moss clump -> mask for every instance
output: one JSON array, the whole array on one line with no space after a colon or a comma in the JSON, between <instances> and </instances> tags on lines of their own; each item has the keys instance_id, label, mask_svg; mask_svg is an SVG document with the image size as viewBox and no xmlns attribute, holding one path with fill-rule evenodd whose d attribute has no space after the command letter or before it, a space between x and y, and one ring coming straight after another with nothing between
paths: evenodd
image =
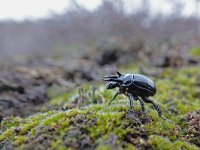
<instances>
[{"instance_id":1,"label":"moss clump","mask_svg":"<svg viewBox=\"0 0 200 150\"><path fill-rule=\"evenodd\" d=\"M16 117L6 118L1 123L0 148L4 148L8 142L12 147L22 149L67 149L65 148L74 149L199 149L198 140L199 136L196 131L196 126L193 128L192 120L199 120L196 117L188 118L192 112L199 112L200 108L199 97L197 97L196 89L198 86L196 83L200 75L200 71L198 67L188 67L175 70L171 68L165 70L155 78L158 91L156 96L152 98L154 102L161 106L164 115L167 119L166 121L158 117L157 113L153 106L149 104L145 104L147 116L142 113L139 102L134 102L134 113L129 112L129 103L127 98L123 96L119 96L111 105L106 105L115 92L111 90L109 91L105 90L104 85L98 85L95 92L96 94L92 96L92 87L87 85L81 95L78 90L74 90L72 96L68 93L62 94L54 98L47 106L52 106L51 109L54 108L58 109L36 114L24 119ZM138 121L139 119L143 124L139 126ZM73 107L68 107L73 103ZM194 128L196 132L192 132Z\"/></svg>"},{"instance_id":2,"label":"moss clump","mask_svg":"<svg viewBox=\"0 0 200 150\"><path fill-rule=\"evenodd\" d=\"M125 118L126 109L122 112L118 112L118 109L115 109L116 105L110 106L106 106L111 108L114 112L107 112L107 108L105 109L100 105L92 105L79 109L74 109L63 111L54 111L54 113L47 113L50 115L43 114L45 115L36 118L33 122L32 117L25 119L31 121L24 124L19 124L19 126L14 128L10 128L6 131L0 136L0 140L4 143L12 138L13 146L17 147L19 146L22 148L26 149L27 147L36 149L41 148L45 149L49 147L54 148L58 148L66 146L66 145L72 148L96 147L96 145L101 145L101 142L103 142L109 138L111 133L117 137L115 144L119 144L120 140L124 139L124 136L130 132L129 130L125 130L124 127L129 125L131 123ZM109 146L109 142L105 142L104 144ZM18 132L15 132L16 128L19 128ZM123 124L120 120L124 120ZM46 116L45 118L42 117Z\"/></svg>"},{"instance_id":3,"label":"moss clump","mask_svg":"<svg viewBox=\"0 0 200 150\"><path fill-rule=\"evenodd\" d=\"M150 137L147 142L151 148L151 149L162 150L171 150L169 149L178 150L182 149L193 150L198 150L198 148L197 147L185 142L180 141L178 140L174 142L172 142L167 138L165 138L161 136L156 136L157 135L153 136L150 136Z\"/></svg>"}]
</instances>

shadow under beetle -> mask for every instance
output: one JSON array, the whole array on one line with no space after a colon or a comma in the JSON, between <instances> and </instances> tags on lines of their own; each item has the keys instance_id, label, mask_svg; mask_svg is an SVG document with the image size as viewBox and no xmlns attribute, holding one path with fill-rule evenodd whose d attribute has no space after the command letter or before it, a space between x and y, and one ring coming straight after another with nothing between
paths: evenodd
<instances>
[{"instance_id":1,"label":"shadow under beetle","mask_svg":"<svg viewBox=\"0 0 200 150\"><path fill-rule=\"evenodd\" d=\"M106 89L113 89L118 87L119 88L117 92L112 99L111 99L109 104L111 104L114 99L120 94L123 94L129 97L130 105L130 111L132 111L133 104L133 100L137 101L138 100L139 100L141 107L142 110L145 114L145 111L144 102L153 104L153 105L157 111L160 118L166 119L162 117L162 113L158 105L156 104L150 99L147 97L154 96L156 93L156 87L154 82L149 78L143 75L137 74L121 74L121 73L117 71L117 75L112 75L103 77L103 80L109 82L106 87Z\"/></svg>"}]
</instances>

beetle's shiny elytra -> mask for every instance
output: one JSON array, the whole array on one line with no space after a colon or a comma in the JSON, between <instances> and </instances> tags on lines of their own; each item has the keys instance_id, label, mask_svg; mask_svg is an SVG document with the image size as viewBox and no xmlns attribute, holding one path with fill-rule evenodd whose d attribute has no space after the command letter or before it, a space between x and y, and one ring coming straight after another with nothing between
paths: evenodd
<instances>
[{"instance_id":1,"label":"beetle's shiny elytra","mask_svg":"<svg viewBox=\"0 0 200 150\"><path fill-rule=\"evenodd\" d=\"M133 103L133 98L135 101L139 100L141 107L143 112L145 112L144 103L149 103L153 104L153 105L157 111L159 116L162 117L162 114L160 109L158 105L156 104L150 99L147 97L154 96L156 93L156 86L154 82L149 78L143 75L137 74L121 74L121 73L117 71L117 75L112 75L104 77L103 76L103 80L109 82L106 87L108 89L113 89L118 87L119 89L112 99L110 101L110 105L114 99L120 94L123 94L129 97L130 103L130 108L132 111Z\"/></svg>"}]
</instances>

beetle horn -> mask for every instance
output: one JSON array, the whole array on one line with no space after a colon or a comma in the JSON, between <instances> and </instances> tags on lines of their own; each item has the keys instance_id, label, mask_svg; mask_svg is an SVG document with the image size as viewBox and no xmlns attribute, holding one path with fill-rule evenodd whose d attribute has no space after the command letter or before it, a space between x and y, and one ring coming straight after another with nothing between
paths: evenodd
<instances>
[{"instance_id":1,"label":"beetle horn","mask_svg":"<svg viewBox=\"0 0 200 150\"><path fill-rule=\"evenodd\" d=\"M103 78L104 81L111 81L115 82L122 83L122 80L118 78Z\"/></svg>"},{"instance_id":2,"label":"beetle horn","mask_svg":"<svg viewBox=\"0 0 200 150\"><path fill-rule=\"evenodd\" d=\"M118 76L116 75L109 75L111 76L106 76L102 77L103 79L110 78L118 78Z\"/></svg>"},{"instance_id":3,"label":"beetle horn","mask_svg":"<svg viewBox=\"0 0 200 150\"><path fill-rule=\"evenodd\" d=\"M124 74L122 74L118 71L115 72L117 73L119 77L123 75Z\"/></svg>"}]
</instances>

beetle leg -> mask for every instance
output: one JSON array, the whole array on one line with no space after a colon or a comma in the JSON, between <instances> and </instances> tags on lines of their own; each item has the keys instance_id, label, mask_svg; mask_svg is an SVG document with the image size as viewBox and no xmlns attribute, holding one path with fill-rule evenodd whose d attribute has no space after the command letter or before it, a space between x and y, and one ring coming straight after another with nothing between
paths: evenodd
<instances>
[{"instance_id":1,"label":"beetle leg","mask_svg":"<svg viewBox=\"0 0 200 150\"><path fill-rule=\"evenodd\" d=\"M114 99L119 95L117 94L121 94L120 93L118 90L117 92L111 100L110 99L109 106L111 104Z\"/></svg>"},{"instance_id":2,"label":"beetle leg","mask_svg":"<svg viewBox=\"0 0 200 150\"><path fill-rule=\"evenodd\" d=\"M141 107L142 110L145 114L145 110L144 103L140 98L137 99L139 100Z\"/></svg>"},{"instance_id":3,"label":"beetle leg","mask_svg":"<svg viewBox=\"0 0 200 150\"><path fill-rule=\"evenodd\" d=\"M145 113L145 109L143 100L136 96L134 96L134 98L136 101L139 100L141 107L143 113Z\"/></svg>"},{"instance_id":4,"label":"beetle leg","mask_svg":"<svg viewBox=\"0 0 200 150\"><path fill-rule=\"evenodd\" d=\"M160 117L164 119L164 120L166 119L162 117L162 113L159 106L152 101L152 100L148 98L142 97L142 98L144 102L153 104L153 105L157 111L159 116Z\"/></svg>"},{"instance_id":5,"label":"beetle leg","mask_svg":"<svg viewBox=\"0 0 200 150\"><path fill-rule=\"evenodd\" d=\"M130 103L130 110L132 110L133 106L133 96L130 94L128 94L129 99Z\"/></svg>"}]
</instances>

